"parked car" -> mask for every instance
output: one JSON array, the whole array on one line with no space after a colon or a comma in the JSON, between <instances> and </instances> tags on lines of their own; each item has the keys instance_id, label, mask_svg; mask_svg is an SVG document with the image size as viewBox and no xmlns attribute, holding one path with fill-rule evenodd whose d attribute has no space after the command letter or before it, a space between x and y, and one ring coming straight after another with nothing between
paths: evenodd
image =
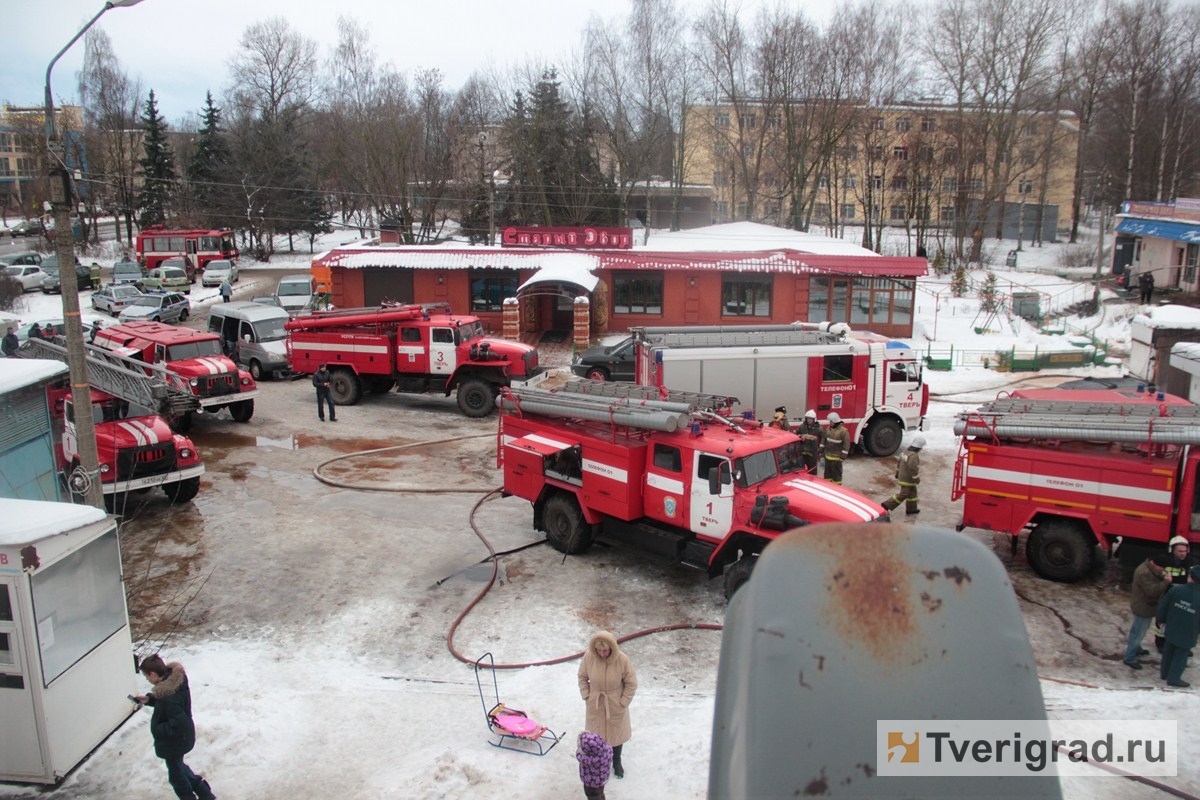
<instances>
[{"instance_id":1,"label":"parked car","mask_svg":"<svg viewBox=\"0 0 1200 800\"><path fill-rule=\"evenodd\" d=\"M39 220L23 220L8 228L6 232L12 237L25 236L40 236L45 234L45 225Z\"/></svg>"},{"instance_id":2,"label":"parked car","mask_svg":"<svg viewBox=\"0 0 1200 800\"><path fill-rule=\"evenodd\" d=\"M42 292L47 294L54 293L61 293L61 277L57 257L52 255L44 259L41 266L46 275L42 282L41 287ZM91 270L76 259L74 267L77 287L79 291L84 291L92 288Z\"/></svg>"},{"instance_id":3,"label":"parked car","mask_svg":"<svg viewBox=\"0 0 1200 800\"><path fill-rule=\"evenodd\" d=\"M203 287L218 286L227 279L231 284L238 282L238 268L231 260L220 259L211 261L207 264L202 273L201 282Z\"/></svg>"},{"instance_id":4,"label":"parked car","mask_svg":"<svg viewBox=\"0 0 1200 800\"><path fill-rule=\"evenodd\" d=\"M196 269L192 261L183 257L176 257L163 260L159 266L177 268L183 270L188 280L189 284L194 284L196 281Z\"/></svg>"},{"instance_id":5,"label":"parked car","mask_svg":"<svg viewBox=\"0 0 1200 800\"><path fill-rule=\"evenodd\" d=\"M144 293L151 290L168 291L181 291L186 294L190 294L190 283L184 270L178 267L161 266L147 272L146 276L137 284ZM162 263L167 264L169 260Z\"/></svg>"},{"instance_id":6,"label":"parked car","mask_svg":"<svg viewBox=\"0 0 1200 800\"><path fill-rule=\"evenodd\" d=\"M138 320L146 320L171 324L186 321L190 314L190 300L179 292L166 292L164 293L145 293L133 303L125 307L118 316L119 322L128 322Z\"/></svg>"},{"instance_id":7,"label":"parked car","mask_svg":"<svg viewBox=\"0 0 1200 800\"><path fill-rule=\"evenodd\" d=\"M37 290L47 275L39 264L24 264L4 267L4 275L16 281L21 284L23 292Z\"/></svg>"},{"instance_id":8,"label":"parked car","mask_svg":"<svg viewBox=\"0 0 1200 800\"><path fill-rule=\"evenodd\" d=\"M313 278L309 273L284 276L279 282L275 294L283 308L293 313L310 306L314 293Z\"/></svg>"},{"instance_id":9,"label":"parked car","mask_svg":"<svg viewBox=\"0 0 1200 800\"><path fill-rule=\"evenodd\" d=\"M589 348L576 357L571 366L572 372L579 376L597 380L626 381L634 381L636 347L633 338L629 337L609 346L598 346Z\"/></svg>"},{"instance_id":10,"label":"parked car","mask_svg":"<svg viewBox=\"0 0 1200 800\"><path fill-rule=\"evenodd\" d=\"M115 316L126 307L133 304L142 297L141 293L133 284L110 284L102 287L93 293L91 301L93 309Z\"/></svg>"},{"instance_id":11,"label":"parked car","mask_svg":"<svg viewBox=\"0 0 1200 800\"><path fill-rule=\"evenodd\" d=\"M273 295L268 296L254 296L251 298L251 302L265 305L269 305L278 307L282 307L282 305L277 297Z\"/></svg>"},{"instance_id":12,"label":"parked car","mask_svg":"<svg viewBox=\"0 0 1200 800\"><path fill-rule=\"evenodd\" d=\"M144 272L139 264L133 261L118 261L113 264L111 280L115 284L138 284L145 276Z\"/></svg>"},{"instance_id":13,"label":"parked car","mask_svg":"<svg viewBox=\"0 0 1200 800\"><path fill-rule=\"evenodd\" d=\"M43 255L36 251L20 251L0 254L0 266L31 265L40 265L43 259Z\"/></svg>"}]
</instances>

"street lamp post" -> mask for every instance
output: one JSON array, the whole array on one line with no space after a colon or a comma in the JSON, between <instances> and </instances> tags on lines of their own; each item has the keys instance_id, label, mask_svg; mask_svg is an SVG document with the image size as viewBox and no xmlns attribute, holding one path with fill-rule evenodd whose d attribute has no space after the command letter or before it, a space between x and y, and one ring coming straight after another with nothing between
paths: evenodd
<instances>
[{"instance_id":1,"label":"street lamp post","mask_svg":"<svg viewBox=\"0 0 1200 800\"><path fill-rule=\"evenodd\" d=\"M94 423L91 412L91 399L75 269L75 259L71 215L73 196L70 172L67 167L64 147L56 129L51 84L51 74L55 64L109 8L134 6L142 0L107 0L104 5L53 58L47 66L44 99L45 127L50 185L50 203L53 211L55 227L55 249L58 261L72 402L76 410L75 419L81 468L87 476L83 479L73 474L69 477L72 488L82 489L87 503L100 508L104 507Z\"/></svg>"}]
</instances>

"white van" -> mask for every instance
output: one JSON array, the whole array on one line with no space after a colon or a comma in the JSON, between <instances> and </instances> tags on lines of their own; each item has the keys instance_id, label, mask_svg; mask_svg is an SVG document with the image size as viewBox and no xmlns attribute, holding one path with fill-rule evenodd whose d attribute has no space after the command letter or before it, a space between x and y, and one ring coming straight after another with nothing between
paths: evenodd
<instances>
[{"instance_id":1,"label":"white van","mask_svg":"<svg viewBox=\"0 0 1200 800\"><path fill-rule=\"evenodd\" d=\"M207 329L221 337L225 352L239 364L247 369L256 381L264 377L279 377L288 371L285 324L289 318L288 312L280 307L247 301L215 304L211 309Z\"/></svg>"},{"instance_id":2,"label":"white van","mask_svg":"<svg viewBox=\"0 0 1200 800\"><path fill-rule=\"evenodd\" d=\"M310 274L285 275L279 282L275 294L281 306L289 312L295 313L310 306L314 293L314 281Z\"/></svg>"}]
</instances>

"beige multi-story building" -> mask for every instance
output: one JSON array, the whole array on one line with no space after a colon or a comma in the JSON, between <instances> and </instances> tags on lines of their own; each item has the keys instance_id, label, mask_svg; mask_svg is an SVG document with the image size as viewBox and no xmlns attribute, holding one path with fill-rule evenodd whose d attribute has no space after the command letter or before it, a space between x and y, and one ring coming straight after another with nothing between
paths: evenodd
<instances>
[{"instance_id":1,"label":"beige multi-story building","mask_svg":"<svg viewBox=\"0 0 1200 800\"><path fill-rule=\"evenodd\" d=\"M693 106L689 113L685 183L712 183L714 222L748 220L793 227L872 224L956 231L966 237L995 234L1052 240L1069 218L1079 129L1072 114L1031 112L1004 115L929 103L899 104L876 108L814 103L753 103Z\"/></svg>"},{"instance_id":2,"label":"beige multi-story building","mask_svg":"<svg viewBox=\"0 0 1200 800\"><path fill-rule=\"evenodd\" d=\"M0 202L5 210L23 215L38 216L46 190L46 168L44 163L46 143L44 106L21 107L5 105L0 108ZM78 145L82 122L82 107L69 105L55 108L55 121L58 133L63 137L66 155L69 162L73 162L73 153L81 152Z\"/></svg>"}]
</instances>

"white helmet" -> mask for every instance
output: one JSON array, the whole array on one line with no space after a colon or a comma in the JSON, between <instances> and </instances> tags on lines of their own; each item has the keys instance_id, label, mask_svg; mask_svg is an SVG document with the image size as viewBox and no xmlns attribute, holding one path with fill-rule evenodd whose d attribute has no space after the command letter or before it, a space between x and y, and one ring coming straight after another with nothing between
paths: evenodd
<instances>
[{"instance_id":1,"label":"white helmet","mask_svg":"<svg viewBox=\"0 0 1200 800\"><path fill-rule=\"evenodd\" d=\"M805 412L804 417L807 419L816 419L816 413L814 409L810 409Z\"/></svg>"},{"instance_id":2,"label":"white helmet","mask_svg":"<svg viewBox=\"0 0 1200 800\"><path fill-rule=\"evenodd\" d=\"M919 435L912 439L909 446L912 449L921 450L927 444L926 440L923 436Z\"/></svg>"},{"instance_id":3,"label":"white helmet","mask_svg":"<svg viewBox=\"0 0 1200 800\"><path fill-rule=\"evenodd\" d=\"M835 412L833 412L828 415L828 422L832 425L841 423L842 421L841 417Z\"/></svg>"},{"instance_id":4,"label":"white helmet","mask_svg":"<svg viewBox=\"0 0 1200 800\"><path fill-rule=\"evenodd\" d=\"M1169 544L1169 548L1173 548L1177 545L1186 545L1190 546L1189 541L1184 537L1178 535L1170 539Z\"/></svg>"}]
</instances>

